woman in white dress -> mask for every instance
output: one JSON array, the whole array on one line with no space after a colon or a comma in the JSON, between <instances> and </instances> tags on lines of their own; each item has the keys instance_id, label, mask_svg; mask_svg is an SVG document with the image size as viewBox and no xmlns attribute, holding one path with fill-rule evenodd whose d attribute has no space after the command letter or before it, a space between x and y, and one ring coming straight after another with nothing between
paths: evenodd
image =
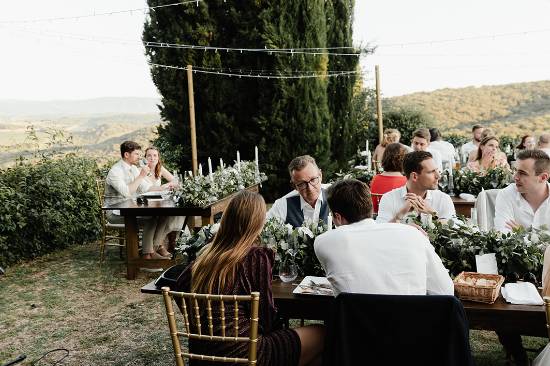
<instances>
[{"instance_id":1,"label":"woman in white dress","mask_svg":"<svg viewBox=\"0 0 550 366\"><path fill-rule=\"evenodd\" d=\"M140 187L141 192L146 192L165 191L173 189L178 186L177 178L173 175L164 167L160 158L160 153L156 147L148 147L145 151L145 157L147 165L151 171ZM172 257L171 253L164 247L164 242L168 234L174 232L179 233L185 221L185 216L168 216L158 218L156 229L153 241L154 246L159 254L165 257ZM162 179L164 179L168 182L162 185Z\"/></svg>"}]
</instances>

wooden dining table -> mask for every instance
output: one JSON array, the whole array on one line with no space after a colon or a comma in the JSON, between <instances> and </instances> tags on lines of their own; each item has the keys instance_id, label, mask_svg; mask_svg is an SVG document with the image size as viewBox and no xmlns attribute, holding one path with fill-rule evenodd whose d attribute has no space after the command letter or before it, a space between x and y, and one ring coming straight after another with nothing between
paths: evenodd
<instances>
[{"instance_id":1,"label":"wooden dining table","mask_svg":"<svg viewBox=\"0 0 550 366\"><path fill-rule=\"evenodd\" d=\"M468 301L462 301L469 324L470 329L497 331L514 333L529 336L548 337L548 332L546 326L545 310L543 305L516 305L506 303L500 295L494 304L490 304ZM292 294L298 280L294 283L285 283L275 279L272 284L273 299L278 309L279 315L284 319L304 319L325 321L328 317L332 306L335 300L333 296L309 295ZM141 292L145 294L161 294L161 290L154 285L154 280L141 288Z\"/></svg>"},{"instance_id":2,"label":"wooden dining table","mask_svg":"<svg viewBox=\"0 0 550 366\"><path fill-rule=\"evenodd\" d=\"M235 193L204 207L184 207L180 206L170 199L149 199L147 204L139 204L133 199L127 199L112 205L102 207L103 210L120 210L120 215L124 217L126 245L126 249L127 279L131 280L135 279L139 268L167 268L176 263L172 260L164 259L142 259L139 254L139 240L138 235L139 231L138 220L138 216L200 216L202 219L202 225L214 224L214 216L223 212L233 197ZM259 192L259 183L245 189L255 192Z\"/></svg>"},{"instance_id":3,"label":"wooden dining table","mask_svg":"<svg viewBox=\"0 0 550 366\"><path fill-rule=\"evenodd\" d=\"M471 209L474 208L475 202L476 201L468 201L456 196L451 196L452 201L454 205L455 209L457 215L462 215L466 217L471 217Z\"/></svg>"}]
</instances>

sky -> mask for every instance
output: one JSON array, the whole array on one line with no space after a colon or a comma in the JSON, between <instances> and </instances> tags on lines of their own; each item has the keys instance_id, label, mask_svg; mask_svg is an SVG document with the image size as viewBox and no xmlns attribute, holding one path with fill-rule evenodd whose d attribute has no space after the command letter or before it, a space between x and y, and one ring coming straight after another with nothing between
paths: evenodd
<instances>
[{"instance_id":1,"label":"sky","mask_svg":"<svg viewBox=\"0 0 550 366\"><path fill-rule=\"evenodd\" d=\"M491 85L550 79L550 25L547 20L550 9L550 0L465 0L459 1L437 0L356 0L354 38L356 44L376 46L375 54L361 58L367 86L374 86L374 65L380 65L381 93L387 97L421 91L469 86ZM3 51L0 58L0 99L46 100L61 99L81 99L110 96L159 97L151 78L140 39L145 15L143 10L102 16L96 14L146 7L144 0L91 0L28 0L24 2L10 1L0 14L0 40ZM23 22L14 21L89 15L97 15L78 19Z\"/></svg>"}]
</instances>

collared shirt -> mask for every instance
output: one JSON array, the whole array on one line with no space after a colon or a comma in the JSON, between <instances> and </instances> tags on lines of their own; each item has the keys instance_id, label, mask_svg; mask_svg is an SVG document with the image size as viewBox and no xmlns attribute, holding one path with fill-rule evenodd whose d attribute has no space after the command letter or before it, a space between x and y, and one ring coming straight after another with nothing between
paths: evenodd
<instances>
[{"instance_id":1,"label":"collared shirt","mask_svg":"<svg viewBox=\"0 0 550 366\"><path fill-rule=\"evenodd\" d=\"M277 199L267 213L267 219L274 217L279 218L283 223L286 219L287 215L287 198L290 197L299 195L299 191L294 190L289 193L281 198ZM315 207L311 207L303 198L300 194L300 207L303 213L305 221L313 222L317 222L319 219L320 210L324 199L323 191L322 190L316 202ZM320 186L324 189L328 188L331 184L323 184Z\"/></svg>"},{"instance_id":2,"label":"collared shirt","mask_svg":"<svg viewBox=\"0 0 550 366\"><path fill-rule=\"evenodd\" d=\"M428 294L451 295L455 292L453 283L447 271L429 241L419 230L407 225L393 223L377 224L370 218L348 225L344 225L320 235L315 239L314 248L317 257L325 270L327 277L333 288L335 296L342 292L402 295L424 295Z\"/></svg>"},{"instance_id":3,"label":"collared shirt","mask_svg":"<svg viewBox=\"0 0 550 366\"><path fill-rule=\"evenodd\" d=\"M428 147L427 152L430 152L432 155L433 160L439 170L439 172L442 172L443 168L443 161L441 153L437 150L432 148L430 144L430 147Z\"/></svg>"},{"instance_id":4,"label":"collared shirt","mask_svg":"<svg viewBox=\"0 0 550 366\"><path fill-rule=\"evenodd\" d=\"M455 154L456 152L454 146L450 143L446 141L438 140L440 141L432 141L430 144L429 149L433 150L437 150L441 155L442 161L448 163L452 167L455 161Z\"/></svg>"},{"instance_id":5,"label":"collared shirt","mask_svg":"<svg viewBox=\"0 0 550 366\"><path fill-rule=\"evenodd\" d=\"M472 151L476 149L477 149L478 146L472 141L470 141L462 145L461 150L461 154L464 156L469 156Z\"/></svg>"},{"instance_id":6,"label":"collared shirt","mask_svg":"<svg viewBox=\"0 0 550 366\"><path fill-rule=\"evenodd\" d=\"M404 206L406 201L407 188L406 185L404 186L393 190L383 195L379 204L379 209L377 219L376 218L377 223L385 223L390 222L399 211ZM435 210L439 219L450 219L456 215L455 207L450 196L438 190L428 190L424 199L429 206ZM421 214L421 221L425 223L428 218L426 214Z\"/></svg>"},{"instance_id":7,"label":"collared shirt","mask_svg":"<svg viewBox=\"0 0 550 366\"><path fill-rule=\"evenodd\" d=\"M107 175L105 183L105 205L111 205L117 203L131 197L132 195L129 190L128 184L130 184L139 176L140 172L136 166L127 163L122 159L112 166Z\"/></svg>"},{"instance_id":8,"label":"collared shirt","mask_svg":"<svg viewBox=\"0 0 550 366\"><path fill-rule=\"evenodd\" d=\"M505 226L508 221L513 220L524 227L527 228L531 226L537 228L545 224L550 231L550 195L538 208L535 213L522 194L517 191L516 184L512 183L507 187L501 190L496 198L495 211L495 218L494 222L496 230L506 233L512 231ZM547 183L549 191L550 189L550 183Z\"/></svg>"}]
</instances>

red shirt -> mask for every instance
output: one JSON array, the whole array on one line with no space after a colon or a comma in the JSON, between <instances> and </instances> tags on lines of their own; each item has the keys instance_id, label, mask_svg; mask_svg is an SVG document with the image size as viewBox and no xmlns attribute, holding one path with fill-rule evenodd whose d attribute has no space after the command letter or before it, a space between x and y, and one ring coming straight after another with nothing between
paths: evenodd
<instances>
[{"instance_id":1,"label":"red shirt","mask_svg":"<svg viewBox=\"0 0 550 366\"><path fill-rule=\"evenodd\" d=\"M403 186L406 184L407 180L405 176L389 176L378 174L372 178L372 180L370 185L371 193L379 194L383 194L392 190ZM378 213L378 206L380 197L373 197L373 209L374 213Z\"/></svg>"}]
</instances>

